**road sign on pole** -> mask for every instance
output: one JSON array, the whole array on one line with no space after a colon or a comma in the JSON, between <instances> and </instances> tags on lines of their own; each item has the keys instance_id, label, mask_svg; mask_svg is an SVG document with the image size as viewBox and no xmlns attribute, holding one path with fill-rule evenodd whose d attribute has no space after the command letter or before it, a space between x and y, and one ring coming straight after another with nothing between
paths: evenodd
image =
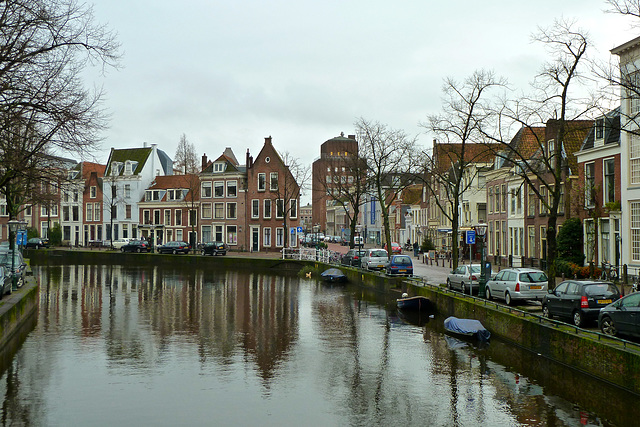
<instances>
[{"instance_id":1,"label":"road sign on pole","mask_svg":"<svg viewBox=\"0 0 640 427\"><path fill-rule=\"evenodd\" d=\"M475 230L467 230L466 233L466 243L469 244L475 244L476 242L476 235Z\"/></svg>"}]
</instances>

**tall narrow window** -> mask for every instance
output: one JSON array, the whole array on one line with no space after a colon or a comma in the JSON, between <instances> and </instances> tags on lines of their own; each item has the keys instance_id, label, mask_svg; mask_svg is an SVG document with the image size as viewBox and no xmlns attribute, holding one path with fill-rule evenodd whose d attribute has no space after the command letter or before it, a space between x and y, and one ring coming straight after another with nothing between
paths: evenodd
<instances>
[{"instance_id":1,"label":"tall narrow window","mask_svg":"<svg viewBox=\"0 0 640 427\"><path fill-rule=\"evenodd\" d=\"M603 161L604 177L604 203L615 202L615 163L614 159L607 159Z\"/></svg>"},{"instance_id":2,"label":"tall narrow window","mask_svg":"<svg viewBox=\"0 0 640 427\"><path fill-rule=\"evenodd\" d=\"M278 173L276 172L271 172L270 175L270 190L273 191L277 191L278 189Z\"/></svg>"},{"instance_id":3,"label":"tall narrow window","mask_svg":"<svg viewBox=\"0 0 640 427\"><path fill-rule=\"evenodd\" d=\"M630 211L631 239L631 259L634 261L640 261L640 201L635 201L630 203Z\"/></svg>"},{"instance_id":4,"label":"tall narrow window","mask_svg":"<svg viewBox=\"0 0 640 427\"><path fill-rule=\"evenodd\" d=\"M264 173L259 173L258 176L258 191L265 191L266 189L266 174Z\"/></svg>"},{"instance_id":5,"label":"tall narrow window","mask_svg":"<svg viewBox=\"0 0 640 427\"><path fill-rule=\"evenodd\" d=\"M631 184L640 184L640 135L633 134L630 137L629 149L630 175Z\"/></svg>"},{"instance_id":6,"label":"tall narrow window","mask_svg":"<svg viewBox=\"0 0 640 427\"><path fill-rule=\"evenodd\" d=\"M595 207L595 163L589 163L585 165L585 207Z\"/></svg>"}]
</instances>

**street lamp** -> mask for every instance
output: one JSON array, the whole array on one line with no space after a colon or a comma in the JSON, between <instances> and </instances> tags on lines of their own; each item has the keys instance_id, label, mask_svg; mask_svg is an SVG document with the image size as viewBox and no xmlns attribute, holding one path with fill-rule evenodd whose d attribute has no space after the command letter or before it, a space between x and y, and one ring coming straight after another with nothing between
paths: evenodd
<instances>
[{"instance_id":1,"label":"street lamp","mask_svg":"<svg viewBox=\"0 0 640 427\"><path fill-rule=\"evenodd\" d=\"M480 248L480 260L481 268L479 284L479 291L478 295L481 299L486 297L486 283L487 279L486 275L485 260L484 238L488 229L488 225L484 223L481 223L474 226L478 240Z\"/></svg>"}]
</instances>

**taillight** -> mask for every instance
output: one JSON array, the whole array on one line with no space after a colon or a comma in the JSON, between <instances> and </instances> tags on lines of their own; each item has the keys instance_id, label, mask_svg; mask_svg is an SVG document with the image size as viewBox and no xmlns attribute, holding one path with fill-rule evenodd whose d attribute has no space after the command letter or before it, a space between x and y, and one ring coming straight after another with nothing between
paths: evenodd
<instances>
[{"instance_id":1,"label":"taillight","mask_svg":"<svg viewBox=\"0 0 640 427\"><path fill-rule=\"evenodd\" d=\"M582 296L581 299L581 307L589 307L588 300L586 296Z\"/></svg>"},{"instance_id":2,"label":"taillight","mask_svg":"<svg viewBox=\"0 0 640 427\"><path fill-rule=\"evenodd\" d=\"M354 256L353 260L354 259L359 259L359 257L358 256Z\"/></svg>"},{"instance_id":3,"label":"taillight","mask_svg":"<svg viewBox=\"0 0 640 427\"><path fill-rule=\"evenodd\" d=\"M471 280L478 280L476 275L472 275L471 278Z\"/></svg>"},{"instance_id":4,"label":"taillight","mask_svg":"<svg viewBox=\"0 0 640 427\"><path fill-rule=\"evenodd\" d=\"M516 281L515 292L520 292L520 284L521 283L517 282Z\"/></svg>"}]
</instances>

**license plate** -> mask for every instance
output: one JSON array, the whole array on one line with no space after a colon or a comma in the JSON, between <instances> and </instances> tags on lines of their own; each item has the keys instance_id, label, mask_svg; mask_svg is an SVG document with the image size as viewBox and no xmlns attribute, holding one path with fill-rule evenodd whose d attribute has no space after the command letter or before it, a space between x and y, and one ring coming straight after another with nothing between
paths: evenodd
<instances>
[{"instance_id":1,"label":"license plate","mask_svg":"<svg viewBox=\"0 0 640 427\"><path fill-rule=\"evenodd\" d=\"M609 304L613 301L610 299L604 299L602 300L598 300L598 303L601 304Z\"/></svg>"},{"instance_id":2,"label":"license plate","mask_svg":"<svg viewBox=\"0 0 640 427\"><path fill-rule=\"evenodd\" d=\"M403 270L399 270L399 272L403 273L407 271L406 269L401 269Z\"/></svg>"},{"instance_id":3,"label":"license plate","mask_svg":"<svg viewBox=\"0 0 640 427\"><path fill-rule=\"evenodd\" d=\"M376 266L379 268L383 268L385 266L381 265Z\"/></svg>"},{"instance_id":4,"label":"license plate","mask_svg":"<svg viewBox=\"0 0 640 427\"><path fill-rule=\"evenodd\" d=\"M530 289L535 289L537 290L542 289L542 286L540 285L534 285L530 286Z\"/></svg>"}]
</instances>

